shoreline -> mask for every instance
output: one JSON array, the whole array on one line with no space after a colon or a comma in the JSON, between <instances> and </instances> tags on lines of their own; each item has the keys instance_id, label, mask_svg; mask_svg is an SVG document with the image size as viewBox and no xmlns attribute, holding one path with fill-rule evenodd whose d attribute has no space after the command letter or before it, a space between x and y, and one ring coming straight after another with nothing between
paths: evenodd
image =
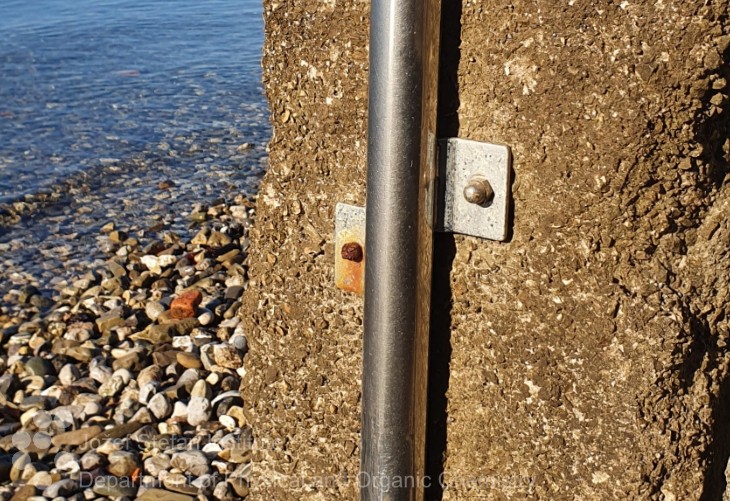
<instances>
[{"instance_id":1,"label":"shoreline","mask_svg":"<svg viewBox=\"0 0 730 501\"><path fill-rule=\"evenodd\" d=\"M46 290L49 297L56 297L55 289L63 288L72 276L99 265L109 257L111 250L100 234L101 228L110 223L116 224L142 240L164 227L184 238L191 232L188 216L201 203L216 203L226 199L231 200L239 193L250 195L255 193L268 161L264 144L236 143L232 147L234 155L175 158L170 153L142 152L133 158L79 173L60 184L54 190L23 197L24 201L12 208L0 203L0 311L9 304L1 299L14 286L28 284Z\"/></svg>"}]
</instances>

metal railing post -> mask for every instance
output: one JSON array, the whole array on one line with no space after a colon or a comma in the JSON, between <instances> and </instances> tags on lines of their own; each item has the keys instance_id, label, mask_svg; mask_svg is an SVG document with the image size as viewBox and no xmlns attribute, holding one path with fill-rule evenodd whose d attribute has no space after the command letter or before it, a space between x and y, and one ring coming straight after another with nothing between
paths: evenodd
<instances>
[{"instance_id":1,"label":"metal railing post","mask_svg":"<svg viewBox=\"0 0 730 501\"><path fill-rule=\"evenodd\" d=\"M440 2L436 0L373 0L371 9L367 199L366 210L366 242L362 442L361 453L361 500L366 501L418 500L423 498L428 348L436 161L436 107L439 39Z\"/></svg>"}]
</instances>

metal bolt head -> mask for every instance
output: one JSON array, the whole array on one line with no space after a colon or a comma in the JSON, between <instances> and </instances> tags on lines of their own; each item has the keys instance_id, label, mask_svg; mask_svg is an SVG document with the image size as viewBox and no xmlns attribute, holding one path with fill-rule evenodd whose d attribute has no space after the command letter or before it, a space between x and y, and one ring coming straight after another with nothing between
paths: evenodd
<instances>
[{"instance_id":1,"label":"metal bolt head","mask_svg":"<svg viewBox=\"0 0 730 501\"><path fill-rule=\"evenodd\" d=\"M360 244L354 242L350 242L343 245L341 251L341 257L346 260L351 261L358 263L363 260L363 250Z\"/></svg>"},{"instance_id":2,"label":"metal bolt head","mask_svg":"<svg viewBox=\"0 0 730 501\"><path fill-rule=\"evenodd\" d=\"M484 205L490 203L494 197L494 192L488 181L480 177L473 177L468 183L464 189L463 194L466 201L476 205Z\"/></svg>"}]
</instances>

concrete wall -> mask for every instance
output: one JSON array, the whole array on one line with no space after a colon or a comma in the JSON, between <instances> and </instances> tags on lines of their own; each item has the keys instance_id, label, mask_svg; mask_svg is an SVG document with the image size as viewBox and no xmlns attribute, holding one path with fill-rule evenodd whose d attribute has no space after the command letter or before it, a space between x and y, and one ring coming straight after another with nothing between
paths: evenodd
<instances>
[{"instance_id":1,"label":"concrete wall","mask_svg":"<svg viewBox=\"0 0 730 501\"><path fill-rule=\"evenodd\" d=\"M436 241L430 422L429 473L444 478L447 488L430 490L431 499L632 499L715 500L724 489L724 468L729 455L730 383L728 379L730 272L728 93L730 43L727 1L520 2L444 2L440 134L509 144L514 154L514 217L511 241L498 243L441 234ZM252 233L251 284L245 296L245 320L251 347L251 370L245 381L246 406L259 441L252 496L256 499L357 499L362 299L334 288L333 208L338 201L364 204L369 2L350 0L266 0L265 84L274 124L270 168L258 197L256 230Z\"/></svg>"}]
</instances>

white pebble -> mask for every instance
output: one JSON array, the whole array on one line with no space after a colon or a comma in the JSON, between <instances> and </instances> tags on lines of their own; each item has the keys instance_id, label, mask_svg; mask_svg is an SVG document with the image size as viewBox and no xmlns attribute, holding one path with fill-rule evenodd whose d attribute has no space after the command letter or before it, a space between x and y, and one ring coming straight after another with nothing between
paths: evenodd
<instances>
[{"instance_id":1,"label":"white pebble","mask_svg":"<svg viewBox=\"0 0 730 501\"><path fill-rule=\"evenodd\" d=\"M172 407L167 397L162 393L156 393L150 400L148 404L148 408L153 415L158 419L164 419L168 417L172 411Z\"/></svg>"},{"instance_id":2,"label":"white pebble","mask_svg":"<svg viewBox=\"0 0 730 501\"><path fill-rule=\"evenodd\" d=\"M192 397L189 402L187 410L187 421L192 426L197 426L206 422L209 421L211 414L211 405L210 401L202 397Z\"/></svg>"}]
</instances>

